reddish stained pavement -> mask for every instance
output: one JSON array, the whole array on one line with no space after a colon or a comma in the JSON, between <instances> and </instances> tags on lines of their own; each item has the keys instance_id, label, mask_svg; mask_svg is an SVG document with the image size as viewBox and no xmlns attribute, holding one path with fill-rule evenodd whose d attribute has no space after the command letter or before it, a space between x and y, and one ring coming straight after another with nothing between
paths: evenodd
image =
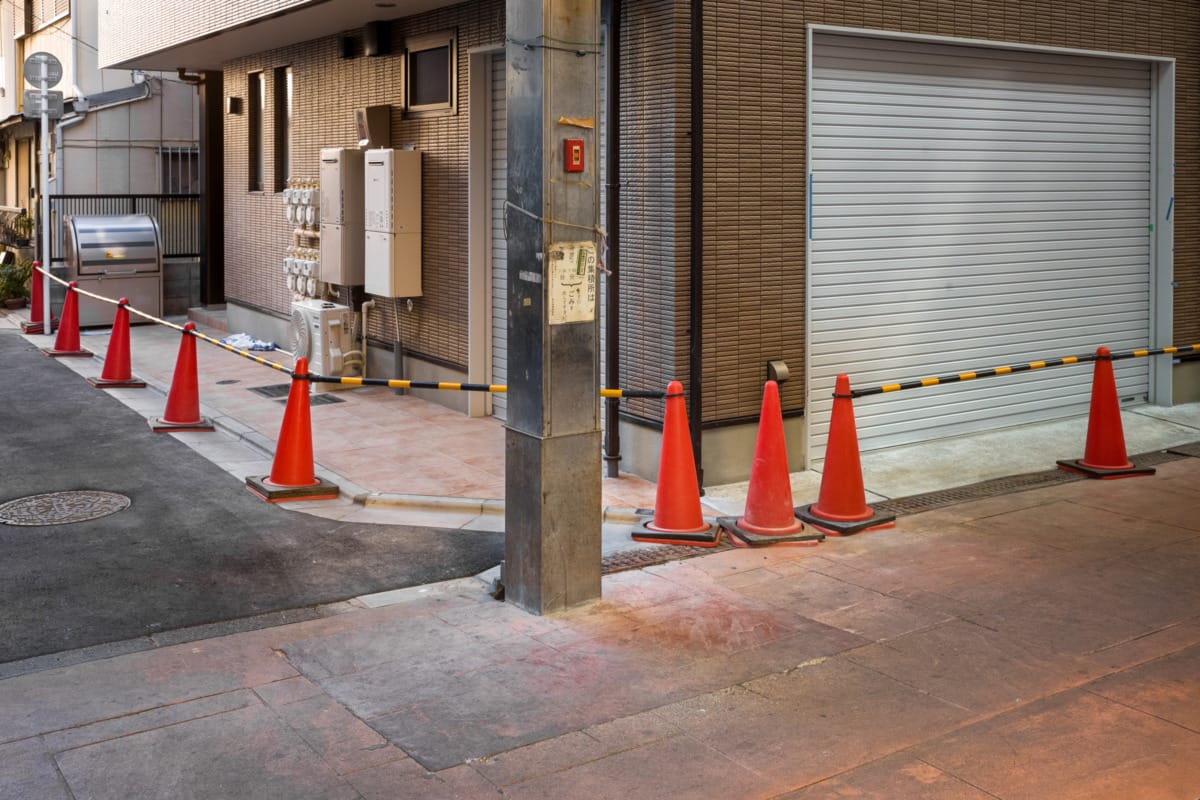
<instances>
[{"instance_id":1,"label":"reddish stained pavement","mask_svg":"<svg viewBox=\"0 0 1200 800\"><path fill-rule=\"evenodd\" d=\"M492 600L473 578L404 591L395 604L0 680L0 797L43 798L216 797L295 798L933 798L1170 798L1197 800L1200 789L1200 458L1179 458L1146 479L1073 482L901 517L897 527L802 548L733 549L605 577L603 600L559 615L538 618Z\"/></svg>"}]
</instances>

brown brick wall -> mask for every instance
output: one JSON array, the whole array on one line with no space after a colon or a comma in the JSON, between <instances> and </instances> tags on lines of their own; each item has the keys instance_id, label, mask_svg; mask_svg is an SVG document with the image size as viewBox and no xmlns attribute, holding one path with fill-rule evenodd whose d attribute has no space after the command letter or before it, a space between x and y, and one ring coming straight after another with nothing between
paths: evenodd
<instances>
[{"instance_id":1,"label":"brown brick wall","mask_svg":"<svg viewBox=\"0 0 1200 800\"><path fill-rule=\"evenodd\" d=\"M757 415L765 360L783 356L795 375L803 375L805 203L805 26L810 23L1176 58L1175 233L1175 343L1200 342L1200 162L1200 5L1191 0L1119 0L1112 2L1045 0L907 0L832 2L825 0L705 0L704 85L705 141L704 286L704 422ZM792 380L783 387L784 411L804 406L803 380ZM686 325L676 328L675 347L686 354ZM686 219L686 202L677 213Z\"/></svg>"},{"instance_id":2,"label":"brown brick wall","mask_svg":"<svg viewBox=\"0 0 1200 800\"><path fill-rule=\"evenodd\" d=\"M266 186L274 186L271 102L275 67L292 66L297 130L294 141L293 171L299 176L317 177L320 148L356 145L352 110L369 105L392 104L392 146L412 144L423 151L423 297L415 299L412 313L400 302L380 298L368 335L373 339L393 343L398 323L402 344L408 351L465 368L467 361L466 320L468 270L466 228L467 217L468 97L468 52L471 48L503 41L504 0L491 0L483 3L455 6L391 23L392 55L367 58L358 49L354 58L342 59L340 36L263 53L224 64L225 95L245 97L247 74L261 69L267 73ZM226 161L225 169L226 291L227 298L281 314L289 312L291 296L284 283L281 264L292 237L278 193L247 193L247 115L225 115ZM404 38L452 29L458 30L459 113L454 115L404 119L400 115L402 64L399 47Z\"/></svg>"},{"instance_id":3,"label":"brown brick wall","mask_svg":"<svg viewBox=\"0 0 1200 800\"><path fill-rule=\"evenodd\" d=\"M688 336L690 225L689 217L690 171L689 33L687 0L655 0L626 4L620 37L621 131L621 387L661 389L673 379L688 380ZM661 419L662 402L626 401L622 410L634 415Z\"/></svg>"},{"instance_id":4,"label":"brown brick wall","mask_svg":"<svg viewBox=\"0 0 1200 800\"><path fill-rule=\"evenodd\" d=\"M1116 3L1064 3L1048 0L906 2L871 0L838 3L789 0L705 0L704 422L756 416L766 360L783 357L796 377L782 388L785 411L803 408L805 209L805 25L813 23L1178 58L1176 96L1175 341L1186 345L1200 340L1200 202L1200 11L1187 0ZM622 386L658 388L673 378L688 378L690 91L688 0L625 0L622 33L622 377ZM407 121L393 113L393 145L413 143L425 151L425 295L409 313L382 299L370 336L391 342L398 323L405 348L454 364L466 364L466 288L467 50L503 39L503 0L447 8L393 23L392 40L453 27L459 30L459 115ZM291 64L295 73L300 131L295 160L315 175L319 147L354 144L351 111L361 105L399 101L400 57L340 59L337 36L226 64L226 93L244 97L246 72L267 70L269 92L273 68ZM227 293L231 298L285 314L290 302L278 267L290 237L276 194L246 194L245 116L227 116ZM634 415L657 419L662 404L629 402L625 409Z\"/></svg>"}]
</instances>

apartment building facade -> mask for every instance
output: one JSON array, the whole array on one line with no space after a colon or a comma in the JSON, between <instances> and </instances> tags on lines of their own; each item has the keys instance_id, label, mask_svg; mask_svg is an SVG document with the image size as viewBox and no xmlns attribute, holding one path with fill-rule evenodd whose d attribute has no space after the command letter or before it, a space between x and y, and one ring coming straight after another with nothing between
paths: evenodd
<instances>
[{"instance_id":1,"label":"apartment building facade","mask_svg":"<svg viewBox=\"0 0 1200 800\"><path fill-rule=\"evenodd\" d=\"M856 388L1086 352L1200 343L1200 52L1200 10L1185 0L1127 4L1009 0L1005 3L752 0L612 0L603 4L604 41L590 44L602 77L600 180L606 187L604 226L620 288L602 276L608 362L622 388L663 388L671 379L683 380L707 484L748 475L762 387L772 361L790 377L780 386L792 468L822 458L836 374L847 373ZM280 210L289 179L318 177L322 148L358 146L360 109L386 108L388 146L422 151L420 296L377 297L356 286L330 285L328 297L357 311L368 301L368 369L372 374L503 383L505 375L505 157L514 144L505 141L505 5L503 0L374 2L283 0L227 2L103 0L100 30L101 67L187 71L221 76L222 181L224 289L232 325L284 342L296 296L283 277L294 228ZM871 449L1087 412L1089 371L1063 368L862 399L855 406L862 448ZM1118 386L1123 400L1163 404L1200 400L1200 361L1161 357L1118 362ZM617 418L624 469L653 476L662 401L630 400ZM503 414L503 405L461 401L462 412Z\"/></svg>"}]
</instances>

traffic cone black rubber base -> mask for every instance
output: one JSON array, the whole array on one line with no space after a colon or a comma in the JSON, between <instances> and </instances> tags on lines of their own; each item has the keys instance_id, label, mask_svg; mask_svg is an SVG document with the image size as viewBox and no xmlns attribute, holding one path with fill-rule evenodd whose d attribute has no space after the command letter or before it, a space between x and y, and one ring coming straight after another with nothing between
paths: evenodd
<instances>
[{"instance_id":1,"label":"traffic cone black rubber base","mask_svg":"<svg viewBox=\"0 0 1200 800\"><path fill-rule=\"evenodd\" d=\"M1156 468L1141 468L1133 466L1126 468L1104 468L1085 466L1078 460L1058 460L1057 463L1060 469L1080 473L1090 478L1097 479L1116 479L1152 475L1156 473Z\"/></svg>"},{"instance_id":2,"label":"traffic cone black rubber base","mask_svg":"<svg viewBox=\"0 0 1200 800\"><path fill-rule=\"evenodd\" d=\"M873 515L863 520L845 521L828 520L814 515L811 510L816 503L794 508L797 517L810 526L822 531L831 536L846 536L872 529L894 527L895 515L881 513L872 508Z\"/></svg>"},{"instance_id":3,"label":"traffic cone black rubber base","mask_svg":"<svg viewBox=\"0 0 1200 800\"><path fill-rule=\"evenodd\" d=\"M136 379L117 381L108 381L95 377L88 377L87 382L94 387L103 389L124 388L146 388L146 382Z\"/></svg>"},{"instance_id":4,"label":"traffic cone black rubber base","mask_svg":"<svg viewBox=\"0 0 1200 800\"><path fill-rule=\"evenodd\" d=\"M706 530L696 532L690 531L656 530L650 527L653 523L653 517L645 517L631 530L631 538L638 542L684 546L701 547L716 547L720 544L721 527L714 521L705 517L704 521L708 526Z\"/></svg>"},{"instance_id":5,"label":"traffic cone black rubber base","mask_svg":"<svg viewBox=\"0 0 1200 800\"><path fill-rule=\"evenodd\" d=\"M774 545L817 545L826 538L826 534L819 531L801 531L793 534L783 535L767 535L754 533L743 528L738 523L738 517L720 517L717 521L721 528L727 531L730 535L731 543L737 546L747 546L756 547Z\"/></svg>"},{"instance_id":6,"label":"traffic cone black rubber base","mask_svg":"<svg viewBox=\"0 0 1200 800\"><path fill-rule=\"evenodd\" d=\"M335 499L340 495L338 486L318 476L314 485L306 486L282 486L270 483L268 475L260 477L247 477L245 480L247 488L251 493L268 502L275 503L306 500Z\"/></svg>"},{"instance_id":7,"label":"traffic cone black rubber base","mask_svg":"<svg viewBox=\"0 0 1200 800\"><path fill-rule=\"evenodd\" d=\"M211 432L215 431L215 427L207 418L201 418L195 422L177 423L170 422L157 418L153 418L147 421L151 429L155 432Z\"/></svg>"},{"instance_id":8,"label":"traffic cone black rubber base","mask_svg":"<svg viewBox=\"0 0 1200 800\"><path fill-rule=\"evenodd\" d=\"M93 356L92 352L85 350L76 350L62 351L45 348L40 348L43 355L53 358L70 357L89 358Z\"/></svg>"}]
</instances>

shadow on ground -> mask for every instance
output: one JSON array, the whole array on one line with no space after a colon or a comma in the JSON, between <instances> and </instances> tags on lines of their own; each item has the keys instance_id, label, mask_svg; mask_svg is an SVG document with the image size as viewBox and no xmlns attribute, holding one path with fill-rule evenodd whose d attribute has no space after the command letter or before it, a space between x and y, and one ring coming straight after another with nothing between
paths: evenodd
<instances>
[{"instance_id":1,"label":"shadow on ground","mask_svg":"<svg viewBox=\"0 0 1200 800\"><path fill-rule=\"evenodd\" d=\"M0 387L0 503L36 494L88 489L123 494L132 501L128 509L99 519L69 524L33 526L0 525L0 663L167 632L174 629L323 604L363 594L475 574L499 563L503 553L503 534L328 521L261 502L249 494L242 483L172 437L151 432L144 419L12 333L0 332L0 362L5 368Z\"/></svg>"}]
</instances>

